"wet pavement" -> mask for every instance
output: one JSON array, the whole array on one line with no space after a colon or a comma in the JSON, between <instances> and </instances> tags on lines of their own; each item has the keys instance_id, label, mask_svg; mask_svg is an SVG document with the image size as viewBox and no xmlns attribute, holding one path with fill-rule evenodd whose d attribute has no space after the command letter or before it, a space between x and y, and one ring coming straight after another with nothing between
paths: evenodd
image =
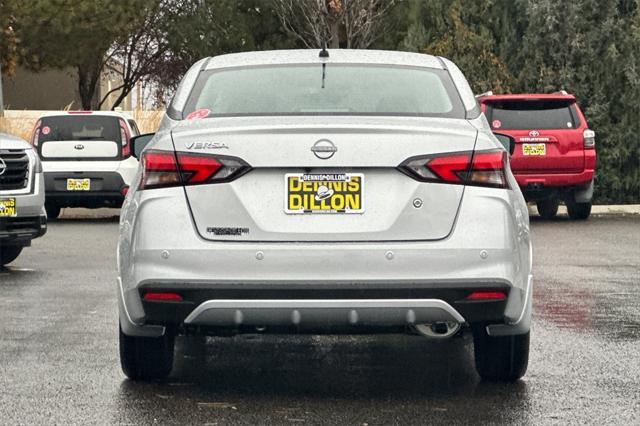
<instances>
[{"instance_id":1,"label":"wet pavement","mask_svg":"<svg viewBox=\"0 0 640 426\"><path fill-rule=\"evenodd\" d=\"M472 346L468 336L437 343L413 336L338 337L296 336L245 336L232 338L178 339L175 370L168 383L137 383L126 380L119 369L115 288L115 248L117 240L117 218L75 217L65 212L62 220L51 223L49 233L30 248L8 269L0 271L0 424L100 423L149 424L157 423L204 424L415 424L442 423L465 424L640 424L640 216L601 216L584 222L532 220L535 254L534 322L529 372L516 384L482 384L473 369Z\"/></svg>"}]
</instances>

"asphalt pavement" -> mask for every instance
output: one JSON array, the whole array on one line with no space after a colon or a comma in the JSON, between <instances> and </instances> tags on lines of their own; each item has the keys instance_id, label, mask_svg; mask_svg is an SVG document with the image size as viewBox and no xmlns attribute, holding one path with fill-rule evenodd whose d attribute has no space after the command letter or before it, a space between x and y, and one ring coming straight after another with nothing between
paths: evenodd
<instances>
[{"instance_id":1,"label":"asphalt pavement","mask_svg":"<svg viewBox=\"0 0 640 426\"><path fill-rule=\"evenodd\" d=\"M472 344L468 336L436 343L417 336L276 336L250 335L231 338L178 339L175 373L165 383L137 383L126 380L119 367L115 281L118 223L111 210L88 215L65 212L62 219L50 223L49 232L7 269L0 269L0 424L304 424L582 424L640 424L640 216L596 216L585 222L531 220L535 253L534 319L529 370L523 379L515 384L482 384L473 369Z\"/></svg>"}]
</instances>

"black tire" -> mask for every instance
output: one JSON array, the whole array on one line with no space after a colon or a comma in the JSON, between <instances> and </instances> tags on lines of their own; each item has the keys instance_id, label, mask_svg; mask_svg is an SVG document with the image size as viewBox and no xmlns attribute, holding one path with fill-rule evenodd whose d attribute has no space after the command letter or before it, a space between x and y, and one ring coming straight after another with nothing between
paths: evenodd
<instances>
[{"instance_id":1,"label":"black tire","mask_svg":"<svg viewBox=\"0 0 640 426\"><path fill-rule=\"evenodd\" d=\"M566 203L568 214L571 219L576 220L585 220L589 218L591 212L592 206L592 202L584 203L578 203L574 201L571 201Z\"/></svg>"},{"instance_id":2,"label":"black tire","mask_svg":"<svg viewBox=\"0 0 640 426\"><path fill-rule=\"evenodd\" d=\"M499 381L512 382L521 378L527 370L529 353L530 333L520 335L493 337L487 334L485 324L473 326L475 364L477 372L484 381Z\"/></svg>"},{"instance_id":3,"label":"black tire","mask_svg":"<svg viewBox=\"0 0 640 426\"><path fill-rule=\"evenodd\" d=\"M120 327L119 331L120 353L121 367L125 375L132 380L158 380L166 378L170 373L173 366L174 344L174 337L168 333L163 336L155 338L151 337L137 337L124 335Z\"/></svg>"},{"instance_id":4,"label":"black tire","mask_svg":"<svg viewBox=\"0 0 640 426\"><path fill-rule=\"evenodd\" d=\"M550 198L539 201L536 203L539 214L542 218L549 220L554 218L557 214L559 206L559 200L554 198Z\"/></svg>"},{"instance_id":5,"label":"black tire","mask_svg":"<svg viewBox=\"0 0 640 426\"><path fill-rule=\"evenodd\" d=\"M46 203L45 204L45 208L47 215L48 220L52 220L58 218L61 212L61 207L54 204Z\"/></svg>"},{"instance_id":6,"label":"black tire","mask_svg":"<svg viewBox=\"0 0 640 426\"><path fill-rule=\"evenodd\" d=\"M14 261L20 254L23 248L22 246L2 246L0 249L0 266L4 266Z\"/></svg>"}]
</instances>

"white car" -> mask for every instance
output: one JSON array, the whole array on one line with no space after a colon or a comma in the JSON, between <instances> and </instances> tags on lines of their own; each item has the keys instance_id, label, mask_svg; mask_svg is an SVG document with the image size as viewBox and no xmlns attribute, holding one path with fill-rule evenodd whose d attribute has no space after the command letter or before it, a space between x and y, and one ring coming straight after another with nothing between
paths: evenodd
<instances>
[{"instance_id":1,"label":"white car","mask_svg":"<svg viewBox=\"0 0 640 426\"><path fill-rule=\"evenodd\" d=\"M45 234L47 229L47 218L44 209L44 184L42 167L37 155L29 144L21 139L5 134L0 134L0 267L13 262L20 254L24 247L30 246L32 240Z\"/></svg>"},{"instance_id":2,"label":"white car","mask_svg":"<svg viewBox=\"0 0 640 426\"><path fill-rule=\"evenodd\" d=\"M229 335L240 333L408 333L438 339L469 331L474 335L476 369L486 380L517 380L525 373L528 361L532 295L532 256L527 206L508 165L510 137L494 136L462 72L448 59L413 53L341 50L301 50L240 53L204 59L187 71L155 137L137 137L131 142L142 163L122 209L118 259L119 274L120 352L123 371L132 379L164 378L171 371L176 334Z\"/></svg>"},{"instance_id":3,"label":"white car","mask_svg":"<svg viewBox=\"0 0 640 426\"><path fill-rule=\"evenodd\" d=\"M89 208L110 207L120 207L138 166L138 161L131 156L129 140L140 133L134 120L124 114L116 112L88 111L72 111L46 114L40 117L33 131L31 142L38 152L44 168L46 196L45 206L49 218L57 218L64 207L85 207Z\"/></svg>"}]
</instances>

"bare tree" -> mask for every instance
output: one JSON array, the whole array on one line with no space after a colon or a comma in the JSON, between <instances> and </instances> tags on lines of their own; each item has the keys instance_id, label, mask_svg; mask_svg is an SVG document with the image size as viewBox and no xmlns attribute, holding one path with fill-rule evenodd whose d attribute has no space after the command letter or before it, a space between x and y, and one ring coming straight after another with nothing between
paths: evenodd
<instances>
[{"instance_id":1,"label":"bare tree","mask_svg":"<svg viewBox=\"0 0 640 426\"><path fill-rule=\"evenodd\" d=\"M275 0L275 9L285 29L303 42L308 48L319 48L326 45L332 48L343 46L347 48L368 48L375 40L381 29L381 17L389 11L395 4L395 0Z\"/></svg>"},{"instance_id":2,"label":"bare tree","mask_svg":"<svg viewBox=\"0 0 640 426\"><path fill-rule=\"evenodd\" d=\"M163 24L165 19L174 12L175 2L168 0L161 0L151 3L151 7L145 9L139 21L135 22L131 32L117 40L112 46L106 57L104 67L107 72L118 77L119 84L103 95L98 105L99 109L107 102L111 94L118 93L117 98L110 107L115 110L135 87L137 83L152 75L159 63L164 59L168 49L168 43L166 39Z\"/></svg>"}]
</instances>

